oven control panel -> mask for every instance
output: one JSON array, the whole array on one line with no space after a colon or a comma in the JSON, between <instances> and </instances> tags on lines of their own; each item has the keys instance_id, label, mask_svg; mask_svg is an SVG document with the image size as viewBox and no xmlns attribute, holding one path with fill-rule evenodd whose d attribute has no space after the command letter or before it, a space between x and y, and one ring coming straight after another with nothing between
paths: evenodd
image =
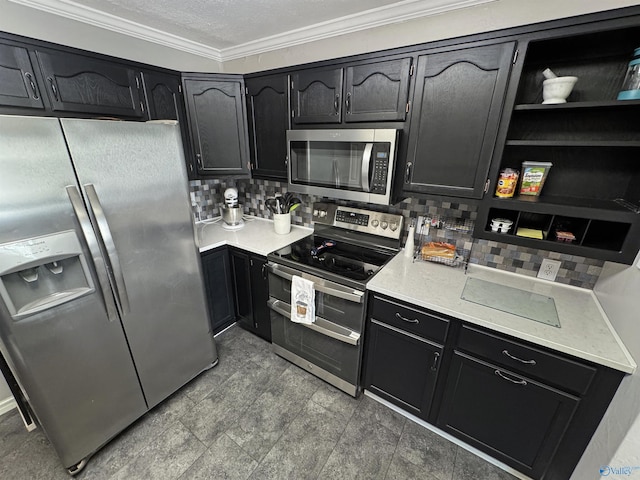
<instances>
[{"instance_id":1,"label":"oven control panel","mask_svg":"<svg viewBox=\"0 0 640 480\"><path fill-rule=\"evenodd\" d=\"M400 239L402 234L403 216L401 215L356 208L321 202L316 202L313 206L312 214L314 223L323 224L380 236L393 239Z\"/></svg>"}]
</instances>

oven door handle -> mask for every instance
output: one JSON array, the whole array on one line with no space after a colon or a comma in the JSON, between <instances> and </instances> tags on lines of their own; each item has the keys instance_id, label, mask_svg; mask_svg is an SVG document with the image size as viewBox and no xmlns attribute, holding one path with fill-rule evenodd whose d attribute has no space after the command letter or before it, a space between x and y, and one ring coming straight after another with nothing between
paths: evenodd
<instances>
[{"instance_id":1,"label":"oven door handle","mask_svg":"<svg viewBox=\"0 0 640 480\"><path fill-rule=\"evenodd\" d=\"M300 323L298 324L324 335L345 343L356 346L359 344L361 335L353 331L335 324L321 317L316 316L316 320L313 324ZM291 306L282 301L272 298L268 300L267 304L270 309L290 320L291 318Z\"/></svg>"},{"instance_id":2,"label":"oven door handle","mask_svg":"<svg viewBox=\"0 0 640 480\"><path fill-rule=\"evenodd\" d=\"M357 303L363 303L364 299L364 292L337 284L287 267L270 263L269 262L268 267L269 272L286 280L291 281L293 276L297 275L308 280L313 281L315 290L326 294L340 298Z\"/></svg>"}]
</instances>

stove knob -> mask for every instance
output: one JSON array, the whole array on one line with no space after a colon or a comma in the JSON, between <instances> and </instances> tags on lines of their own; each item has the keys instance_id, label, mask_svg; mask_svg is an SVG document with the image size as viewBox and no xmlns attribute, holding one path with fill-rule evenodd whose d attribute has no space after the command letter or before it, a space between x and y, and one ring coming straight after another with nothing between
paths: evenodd
<instances>
[{"instance_id":1,"label":"stove knob","mask_svg":"<svg viewBox=\"0 0 640 480\"><path fill-rule=\"evenodd\" d=\"M377 219L373 219L371 222L371 226L375 228L378 227L379 223L380 223Z\"/></svg>"},{"instance_id":2,"label":"stove knob","mask_svg":"<svg viewBox=\"0 0 640 480\"><path fill-rule=\"evenodd\" d=\"M327 216L327 211L323 210L322 209L319 213L319 215L322 219L323 218Z\"/></svg>"},{"instance_id":3,"label":"stove knob","mask_svg":"<svg viewBox=\"0 0 640 480\"><path fill-rule=\"evenodd\" d=\"M383 230L387 228L388 226L388 222L384 221L382 221L380 226Z\"/></svg>"},{"instance_id":4,"label":"stove knob","mask_svg":"<svg viewBox=\"0 0 640 480\"><path fill-rule=\"evenodd\" d=\"M314 209L313 212L313 216L317 217L319 215L319 211L316 209Z\"/></svg>"},{"instance_id":5,"label":"stove knob","mask_svg":"<svg viewBox=\"0 0 640 480\"><path fill-rule=\"evenodd\" d=\"M398 224L394 222L390 224L390 229L393 231L397 230L398 226Z\"/></svg>"}]
</instances>

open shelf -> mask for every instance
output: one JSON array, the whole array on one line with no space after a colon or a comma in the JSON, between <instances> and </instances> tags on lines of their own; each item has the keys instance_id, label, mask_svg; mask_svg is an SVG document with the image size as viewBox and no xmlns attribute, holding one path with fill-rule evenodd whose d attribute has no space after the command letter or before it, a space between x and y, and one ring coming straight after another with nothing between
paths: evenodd
<instances>
[{"instance_id":1,"label":"open shelf","mask_svg":"<svg viewBox=\"0 0 640 480\"><path fill-rule=\"evenodd\" d=\"M543 147L596 147L594 148L605 147L616 148L629 147L636 148L640 147L640 141L602 141L594 140L590 141L574 140L508 140L506 143L507 146L520 146Z\"/></svg>"},{"instance_id":2,"label":"open shelf","mask_svg":"<svg viewBox=\"0 0 640 480\"><path fill-rule=\"evenodd\" d=\"M485 196L480 209L474 235L491 240L600 259L628 263L633 261L640 245L640 185L640 100L617 100L634 49L640 47L640 27L626 24L609 30L603 25L592 26L579 32L576 28L570 36L562 31L549 32L548 38L534 37L524 46L522 70L515 69L512 78L512 109L503 144L496 157L497 165L492 168L494 191L500 171L509 168L522 173L522 162L550 162L553 166L549 170L540 196L518 196L519 184L514 198L496 198L492 194ZM565 104L542 104L542 72L548 67L559 76L578 76L578 81ZM514 222L508 233L491 232L491 221L495 218L505 218ZM522 228L533 230L543 238L531 238L515 235ZM569 241L561 234L559 239L556 232L570 232L575 238Z\"/></svg>"},{"instance_id":3,"label":"open shelf","mask_svg":"<svg viewBox=\"0 0 640 480\"><path fill-rule=\"evenodd\" d=\"M562 104L519 104L514 106L514 111L527 111L531 110L538 111L551 111L579 109L596 109L600 110L604 109L633 108L640 106L640 100L602 100L600 101L569 102Z\"/></svg>"}]
</instances>

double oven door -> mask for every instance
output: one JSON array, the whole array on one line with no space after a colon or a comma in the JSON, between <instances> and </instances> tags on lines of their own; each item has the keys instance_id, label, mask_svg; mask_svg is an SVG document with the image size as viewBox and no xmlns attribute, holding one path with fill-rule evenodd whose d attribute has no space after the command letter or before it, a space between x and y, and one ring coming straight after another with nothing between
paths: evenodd
<instances>
[{"instance_id":1,"label":"double oven door","mask_svg":"<svg viewBox=\"0 0 640 480\"><path fill-rule=\"evenodd\" d=\"M361 389L359 380L362 357L363 330L365 315L365 292L317 277L280 264L269 262L269 300L268 304L270 308L273 350L279 355L351 395L356 397ZM302 324L291 321L291 279L295 274L313 282L315 290L315 322L311 324Z\"/></svg>"}]
</instances>

